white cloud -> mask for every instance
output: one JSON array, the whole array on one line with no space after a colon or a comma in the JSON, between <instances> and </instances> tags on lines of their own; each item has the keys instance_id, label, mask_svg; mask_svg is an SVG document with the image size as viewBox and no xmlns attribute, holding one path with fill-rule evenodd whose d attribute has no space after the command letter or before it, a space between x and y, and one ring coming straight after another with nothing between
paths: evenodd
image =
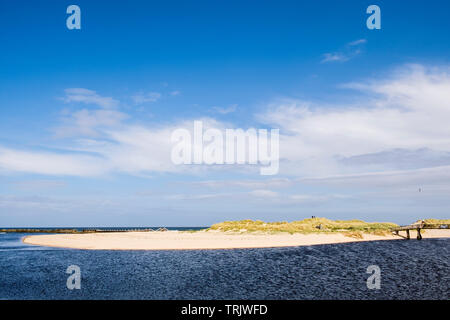
<instances>
[{"instance_id":1,"label":"white cloud","mask_svg":"<svg viewBox=\"0 0 450 320\"><path fill-rule=\"evenodd\" d=\"M340 50L336 52L326 53L323 56L321 63L337 62L344 62L349 60L355 57L361 53L362 52L360 47L368 41L365 39L359 39L346 44L346 46Z\"/></svg>"},{"instance_id":2,"label":"white cloud","mask_svg":"<svg viewBox=\"0 0 450 320\"><path fill-rule=\"evenodd\" d=\"M361 39L353 41L349 43L348 42L348 46L356 46L362 44L367 43L367 40L365 39Z\"/></svg>"},{"instance_id":3,"label":"white cloud","mask_svg":"<svg viewBox=\"0 0 450 320\"><path fill-rule=\"evenodd\" d=\"M323 59L321 61L322 63L331 62L342 62L347 61L351 58L350 57L345 55L342 53L326 53L323 55Z\"/></svg>"},{"instance_id":4,"label":"white cloud","mask_svg":"<svg viewBox=\"0 0 450 320\"><path fill-rule=\"evenodd\" d=\"M57 180L26 180L22 181L16 181L11 183L18 189L28 191L37 191L45 189L60 189L66 187L67 185L65 181Z\"/></svg>"},{"instance_id":5,"label":"white cloud","mask_svg":"<svg viewBox=\"0 0 450 320\"><path fill-rule=\"evenodd\" d=\"M280 195L278 193L270 190L264 190L260 189L262 190L254 190L250 192L249 191L249 195L260 198L276 198Z\"/></svg>"},{"instance_id":6,"label":"white cloud","mask_svg":"<svg viewBox=\"0 0 450 320\"><path fill-rule=\"evenodd\" d=\"M450 75L447 70L442 69L438 71L418 66L409 66L387 79L351 86L365 92L364 98L351 105L322 105L294 100L272 104L269 111L259 116L259 120L281 129L280 152L282 159L288 162L295 162L299 172L317 174L324 170L329 174L343 170L337 158L348 157L381 152L394 149L416 150L424 148L440 151L450 151L450 127L448 123L450 116ZM279 168L290 166L282 163ZM298 161L305 161L299 165Z\"/></svg>"},{"instance_id":7,"label":"white cloud","mask_svg":"<svg viewBox=\"0 0 450 320\"><path fill-rule=\"evenodd\" d=\"M419 174L415 184L428 179L438 183L448 183L448 176L433 172L434 168L448 166L450 147L450 71L446 68L437 69L414 65L405 67L382 79L347 84L345 89L360 90L354 103L343 105L339 103L320 104L296 100L285 100L272 103L266 112L257 115L257 119L267 127L280 128L280 173L289 179L247 180L243 179L223 182L213 180L196 183L200 186L219 188L224 187L239 187L259 190L290 186L294 177L328 184L333 179L317 180L326 177L347 177L341 181L374 181L374 175L395 185L394 180L403 185L410 183L405 177ZM85 176L121 172L138 175L160 172L204 173L213 170L225 170L223 166L174 166L170 159L172 144L169 137L175 128L188 128L192 126L192 120L161 125L138 125L123 120L128 116L117 110L82 110L67 114L58 132L62 137L74 136L71 153L49 152L30 150L23 151L0 147L0 170L38 173L48 175L72 175ZM206 126L218 128L232 128L227 124L209 118L203 119ZM227 166L226 170L247 174L256 171L238 166ZM299 183L308 183L312 181L303 180Z\"/></svg>"},{"instance_id":8,"label":"white cloud","mask_svg":"<svg viewBox=\"0 0 450 320\"><path fill-rule=\"evenodd\" d=\"M332 185L341 187L358 188L363 187L367 188L396 189L400 187L405 187L412 191L417 192L419 188L423 188L427 186L441 187L450 192L450 166L442 166L440 167L426 168L410 170L388 171L382 172L371 172L359 174L352 174L300 179L296 181L304 184L327 185Z\"/></svg>"},{"instance_id":9,"label":"white cloud","mask_svg":"<svg viewBox=\"0 0 450 320\"><path fill-rule=\"evenodd\" d=\"M150 92L148 93L140 93L135 95L131 97L136 104L140 104L147 103L147 102L152 103L157 101L161 98L161 94L157 92Z\"/></svg>"},{"instance_id":10,"label":"white cloud","mask_svg":"<svg viewBox=\"0 0 450 320\"><path fill-rule=\"evenodd\" d=\"M51 152L31 151L21 151L4 148L0 148L0 168L4 170L11 171L42 174L47 175L62 175L85 176L91 176L104 173L109 169L101 158L92 155L70 154L63 154Z\"/></svg>"},{"instance_id":11,"label":"white cloud","mask_svg":"<svg viewBox=\"0 0 450 320\"><path fill-rule=\"evenodd\" d=\"M231 194L225 193L221 193L217 194L179 194L167 195L163 196L164 199L169 200L183 201L186 200L201 200L214 199L218 198L231 196Z\"/></svg>"},{"instance_id":12,"label":"white cloud","mask_svg":"<svg viewBox=\"0 0 450 320\"><path fill-rule=\"evenodd\" d=\"M99 129L111 127L116 127L121 124L122 121L128 118L128 115L119 111L113 110L106 110L102 109L98 110L91 110L83 109L73 112L68 112L66 111L62 120L63 124L55 129L55 133L57 137L84 136L99 136Z\"/></svg>"},{"instance_id":13,"label":"white cloud","mask_svg":"<svg viewBox=\"0 0 450 320\"><path fill-rule=\"evenodd\" d=\"M286 200L289 201L297 203L321 203L333 200L337 200L341 199L345 200L353 197L347 195L333 194L319 194L321 195L313 194L292 194L294 195L289 195Z\"/></svg>"},{"instance_id":14,"label":"white cloud","mask_svg":"<svg viewBox=\"0 0 450 320\"><path fill-rule=\"evenodd\" d=\"M292 186L293 182L289 179L285 178L280 178L278 179L252 180L215 180L195 182L190 183L191 185L210 188L225 188L229 187L250 188L280 188Z\"/></svg>"},{"instance_id":15,"label":"white cloud","mask_svg":"<svg viewBox=\"0 0 450 320\"><path fill-rule=\"evenodd\" d=\"M436 151L426 148L422 148L420 149L394 149L376 153L371 153L347 157L340 159L339 163L349 167L353 167L355 166L367 168L368 171L387 170L403 170L450 165L450 152L442 151Z\"/></svg>"},{"instance_id":16,"label":"white cloud","mask_svg":"<svg viewBox=\"0 0 450 320\"><path fill-rule=\"evenodd\" d=\"M94 91L88 89L80 88L69 88L65 90L66 95L63 99L66 103L75 102L95 105L99 106L103 108L114 108L119 105L119 101L114 99L110 97L105 97L101 96Z\"/></svg>"},{"instance_id":17,"label":"white cloud","mask_svg":"<svg viewBox=\"0 0 450 320\"><path fill-rule=\"evenodd\" d=\"M63 213L59 217L65 217L64 213L74 213L78 216L83 213L92 220L91 212L101 212L105 210L110 214L117 210L123 204L115 199L100 197L98 195L92 196L83 196L81 199L76 196L66 197L28 196L0 195L0 208L5 208L5 210L0 211L1 212L10 212L10 210L30 214L28 217L35 221L34 225L38 226L42 226L42 217L47 215L50 211L59 213ZM52 215L48 222L53 223L59 218L57 216ZM66 226L68 224L62 224L62 226ZM3 216L4 220L7 217ZM18 225L23 227L23 224Z\"/></svg>"},{"instance_id":18,"label":"white cloud","mask_svg":"<svg viewBox=\"0 0 450 320\"><path fill-rule=\"evenodd\" d=\"M226 114L230 113L235 112L237 108L237 104L233 104L228 107L224 108L218 106L214 106L212 109L216 112L220 113L221 114Z\"/></svg>"},{"instance_id":19,"label":"white cloud","mask_svg":"<svg viewBox=\"0 0 450 320\"><path fill-rule=\"evenodd\" d=\"M80 125L76 117L68 117L75 122L71 125L68 121L66 128L64 126L65 133L76 133L81 136L95 132L96 136L89 139L74 139L72 145L63 149L71 152L44 152L39 150L27 151L21 151L0 147L0 169L10 171L34 173L48 175L62 175L85 176L100 175L117 172L138 175L143 175L153 172L177 172L188 171L192 173L208 170L208 166L182 166L174 165L171 160L171 150L173 145L171 141L172 132L178 128L193 129L193 123L189 121L158 127L147 127L129 124L125 125L117 121L87 121L92 126ZM213 119L203 118L204 129L212 127L219 128L223 125Z\"/></svg>"}]
</instances>

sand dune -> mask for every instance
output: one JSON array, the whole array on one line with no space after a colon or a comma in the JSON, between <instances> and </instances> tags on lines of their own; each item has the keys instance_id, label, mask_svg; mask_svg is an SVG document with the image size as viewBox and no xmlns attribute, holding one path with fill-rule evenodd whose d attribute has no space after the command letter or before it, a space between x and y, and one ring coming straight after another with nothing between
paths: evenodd
<instances>
[{"instance_id":1,"label":"sand dune","mask_svg":"<svg viewBox=\"0 0 450 320\"><path fill-rule=\"evenodd\" d=\"M182 232L177 231L168 231L164 232L137 232L115 233L69 234L35 235L24 237L23 241L28 244L44 246L80 249L105 250L172 250L195 249L218 249L278 247L301 246L366 241L389 240L398 240L403 239L394 235L380 236L368 234L364 234L362 239L351 238L339 233L287 234L283 233L277 234L232 233L216 231ZM450 237L450 230L427 230L423 234L423 238L439 238ZM415 232L411 232L412 241L415 241Z\"/></svg>"}]
</instances>

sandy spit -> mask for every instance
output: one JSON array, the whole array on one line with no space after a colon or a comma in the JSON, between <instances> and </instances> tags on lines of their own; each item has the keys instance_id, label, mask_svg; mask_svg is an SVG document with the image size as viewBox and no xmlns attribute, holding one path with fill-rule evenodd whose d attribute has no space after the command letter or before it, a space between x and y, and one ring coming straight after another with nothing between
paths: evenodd
<instances>
[{"instance_id":1,"label":"sandy spit","mask_svg":"<svg viewBox=\"0 0 450 320\"><path fill-rule=\"evenodd\" d=\"M368 234L364 234L362 240L348 237L341 233L323 234L287 234L283 233L277 234L235 233L212 231L187 232L175 231L168 231L164 232L142 232L110 233L71 234L32 235L23 238L23 243L42 246L96 250L179 250L202 249L223 249L280 247L303 246L343 243L365 241L390 240L398 240L403 238L395 235L380 236ZM450 238L450 230L427 230L423 234L423 238ZM415 232L411 232L412 241L417 241Z\"/></svg>"}]
</instances>

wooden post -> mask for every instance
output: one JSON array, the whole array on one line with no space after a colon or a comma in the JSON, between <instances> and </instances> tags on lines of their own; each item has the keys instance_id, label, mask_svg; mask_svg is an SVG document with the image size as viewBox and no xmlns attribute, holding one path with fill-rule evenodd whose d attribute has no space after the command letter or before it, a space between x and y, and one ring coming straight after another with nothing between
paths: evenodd
<instances>
[{"instance_id":1,"label":"wooden post","mask_svg":"<svg viewBox=\"0 0 450 320\"><path fill-rule=\"evenodd\" d=\"M409 229L406 230L407 236L408 241L410 238L410 234Z\"/></svg>"},{"instance_id":2,"label":"wooden post","mask_svg":"<svg viewBox=\"0 0 450 320\"><path fill-rule=\"evenodd\" d=\"M417 240L421 240L422 238L420 231L422 229L418 228L417 231Z\"/></svg>"}]
</instances>

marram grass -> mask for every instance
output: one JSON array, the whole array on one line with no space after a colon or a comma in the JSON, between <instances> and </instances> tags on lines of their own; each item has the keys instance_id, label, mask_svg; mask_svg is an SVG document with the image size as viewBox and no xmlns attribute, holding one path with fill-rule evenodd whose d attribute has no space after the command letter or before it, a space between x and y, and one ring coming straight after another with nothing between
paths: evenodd
<instances>
[{"instance_id":1,"label":"marram grass","mask_svg":"<svg viewBox=\"0 0 450 320\"><path fill-rule=\"evenodd\" d=\"M238 232L253 232L276 233L286 232L291 234L296 233L330 233L341 232L350 237L361 238L363 233L368 233L382 235L389 233L390 229L399 225L392 223L365 222L360 220L331 220L324 218L310 218L299 221L287 222L265 222L258 220L254 221L252 220L230 221L215 224L210 227L210 230Z\"/></svg>"},{"instance_id":2,"label":"marram grass","mask_svg":"<svg viewBox=\"0 0 450 320\"><path fill-rule=\"evenodd\" d=\"M426 219L424 220L426 224L450 224L450 219Z\"/></svg>"}]
</instances>

